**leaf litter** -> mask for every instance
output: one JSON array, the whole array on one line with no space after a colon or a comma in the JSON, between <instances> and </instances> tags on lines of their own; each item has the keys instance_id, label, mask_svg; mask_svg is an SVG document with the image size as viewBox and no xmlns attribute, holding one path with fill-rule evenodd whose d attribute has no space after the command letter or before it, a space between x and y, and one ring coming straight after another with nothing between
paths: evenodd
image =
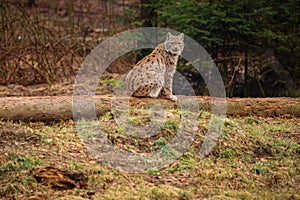
<instances>
[{"instance_id":1,"label":"leaf litter","mask_svg":"<svg viewBox=\"0 0 300 200\"><path fill-rule=\"evenodd\" d=\"M41 122L20 122L0 121L0 198L5 199L73 199L77 197L83 199L218 199L227 197L241 199L296 199L300 197L299 190L300 175L299 166L300 155L299 128L299 118L291 117L276 117L270 118L254 117L227 117L223 131L216 145L207 157L200 159L198 153L209 124L210 114L203 111L199 117L199 123L195 126L190 127L191 131L196 132L196 136L193 142L182 156L172 164L161 169L150 169L143 173L133 173L117 170L98 163L88 152L81 140L72 120L64 121L48 124ZM175 109L170 109L162 129L148 138L135 138L117 125L114 121L113 116L108 113L99 119L100 128L107 134L107 138L120 148L138 153L150 153L161 148L175 136L180 124L180 112ZM141 125L147 125L149 118L147 112L143 112L142 108L134 108L129 123Z\"/></svg>"}]
</instances>

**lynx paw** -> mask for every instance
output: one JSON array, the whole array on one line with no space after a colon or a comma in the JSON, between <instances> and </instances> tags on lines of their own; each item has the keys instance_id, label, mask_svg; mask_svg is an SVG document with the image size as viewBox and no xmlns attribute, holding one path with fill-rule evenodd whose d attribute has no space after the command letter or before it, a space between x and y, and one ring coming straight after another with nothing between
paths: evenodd
<instances>
[{"instance_id":1,"label":"lynx paw","mask_svg":"<svg viewBox=\"0 0 300 200\"><path fill-rule=\"evenodd\" d=\"M172 96L166 97L172 101L176 102L177 101L177 97L174 95L170 95Z\"/></svg>"}]
</instances>

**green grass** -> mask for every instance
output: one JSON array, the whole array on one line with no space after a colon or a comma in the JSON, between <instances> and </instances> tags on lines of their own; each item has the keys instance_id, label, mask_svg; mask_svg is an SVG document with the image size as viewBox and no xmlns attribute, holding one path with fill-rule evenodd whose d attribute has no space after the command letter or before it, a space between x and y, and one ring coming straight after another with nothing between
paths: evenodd
<instances>
[{"instance_id":1,"label":"green grass","mask_svg":"<svg viewBox=\"0 0 300 200\"><path fill-rule=\"evenodd\" d=\"M15 155L16 156L11 156L9 161L4 163L3 165L0 165L0 171L1 173L5 172L20 171L26 170L30 170L35 167L41 165L45 165L45 163L39 159L32 158L28 157L19 156Z\"/></svg>"},{"instance_id":2,"label":"green grass","mask_svg":"<svg viewBox=\"0 0 300 200\"><path fill-rule=\"evenodd\" d=\"M179 125L178 126L178 121L172 120L167 120L164 126L165 128L171 130L176 131L177 130Z\"/></svg>"},{"instance_id":3,"label":"green grass","mask_svg":"<svg viewBox=\"0 0 300 200\"><path fill-rule=\"evenodd\" d=\"M76 128L73 121L55 123L48 125L40 122L32 123L16 123L1 121L2 130L0 137L1 144L0 155L0 197L11 199L21 196L27 197L38 196L45 199L62 197L72 199L76 196L85 198L102 199L279 199L300 199L299 187L300 175L299 165L300 155L299 118L283 118L239 117L226 119L223 130L216 145L204 159L199 159L199 149L209 125L211 115L204 111L198 118L198 129L193 128L196 133L195 140L184 154L177 160L161 169L149 169L144 173L133 173L121 171L98 163L89 155L80 138L90 139L95 136L99 127L112 143L119 148L123 148L131 152L146 153L160 152L163 157L171 160L177 157L177 152L172 148L168 144L180 126L180 115L185 114L192 117L192 113L183 113L176 110L168 110L166 114L167 118L161 130L150 138L138 138L128 135L126 128L118 127L111 113L107 113L97 121L81 121ZM37 182L33 177L32 170L41 165L54 167L72 172L81 172L88 178L86 187L63 191L57 190ZM135 125L148 125L144 118L149 117L149 108L132 108L129 122ZM19 136L13 132L19 132Z\"/></svg>"}]
</instances>

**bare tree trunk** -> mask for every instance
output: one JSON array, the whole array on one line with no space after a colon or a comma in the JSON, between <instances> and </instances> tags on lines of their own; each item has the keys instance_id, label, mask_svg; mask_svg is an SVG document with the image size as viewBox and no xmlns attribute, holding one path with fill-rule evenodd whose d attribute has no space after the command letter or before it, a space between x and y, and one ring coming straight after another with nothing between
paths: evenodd
<instances>
[{"instance_id":1,"label":"bare tree trunk","mask_svg":"<svg viewBox=\"0 0 300 200\"><path fill-rule=\"evenodd\" d=\"M69 119L73 119L72 104L72 96L48 97L8 97L0 98L0 119L9 120L44 121L46 122L64 120ZM266 117L267 116L280 116L286 114L298 117L300 117L300 98L234 98L232 99L227 99L226 107L227 111L227 115L232 116L238 115L241 116L246 116L253 115ZM143 105L145 107L155 104L159 104L167 108L180 109L180 104L164 99L138 98L130 98L130 106L139 106ZM112 96L100 96L90 97L95 103L96 116L100 117L107 112L111 111ZM199 113L202 111L210 111L211 99L210 97L191 97L179 96L178 99L183 101L188 98L195 98L199 103ZM80 99L84 97L76 97Z\"/></svg>"},{"instance_id":2,"label":"bare tree trunk","mask_svg":"<svg viewBox=\"0 0 300 200\"><path fill-rule=\"evenodd\" d=\"M244 59L245 57L244 64L244 79L245 83L243 84L245 84L244 91L244 97L248 97L249 95L248 79L248 52L246 49L244 52Z\"/></svg>"}]
</instances>

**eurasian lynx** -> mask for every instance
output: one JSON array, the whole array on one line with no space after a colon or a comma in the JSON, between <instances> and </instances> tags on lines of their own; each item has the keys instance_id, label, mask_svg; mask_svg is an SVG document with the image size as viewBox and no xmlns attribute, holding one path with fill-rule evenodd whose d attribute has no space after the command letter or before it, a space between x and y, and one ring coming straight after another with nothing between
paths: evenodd
<instances>
[{"instance_id":1,"label":"eurasian lynx","mask_svg":"<svg viewBox=\"0 0 300 200\"><path fill-rule=\"evenodd\" d=\"M177 101L177 97L173 95L172 90L172 84L173 78L176 68L178 57L182 52L184 47L184 36L182 32L179 36L174 36L168 32L167 37L165 42L158 45L152 52L152 53L145 57L137 63L133 69L127 74L125 82L126 82L126 90L128 94L137 97L150 97L157 98L160 94L164 94L167 98L173 101Z\"/></svg>"}]
</instances>

